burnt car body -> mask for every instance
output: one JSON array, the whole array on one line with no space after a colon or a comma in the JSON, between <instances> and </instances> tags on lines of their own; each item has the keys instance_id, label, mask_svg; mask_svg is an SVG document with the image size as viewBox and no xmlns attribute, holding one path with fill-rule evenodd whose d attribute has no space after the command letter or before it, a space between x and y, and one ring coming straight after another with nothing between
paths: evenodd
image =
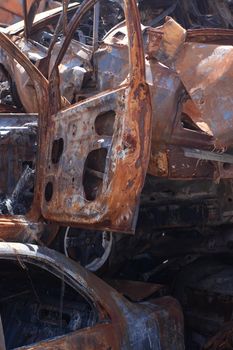
<instances>
[{"instance_id":1,"label":"burnt car body","mask_svg":"<svg viewBox=\"0 0 233 350\"><path fill-rule=\"evenodd\" d=\"M37 96L39 109L46 104L44 99L47 98L47 106L43 112L39 110L39 119L47 123L43 127L43 131L55 131L53 144L47 151L47 156L39 160L47 163L48 159L51 163L45 172L50 178L46 180L44 176L38 176L42 182L34 193L34 200L37 196L36 192L38 189L38 200L46 201L40 206L48 220L71 223L75 224L79 222L80 226L88 227L96 223L96 228L111 229L118 231L132 231L136 223L136 208L139 201L139 196L143 185L149 158L150 137L146 136L146 130L150 130L151 122L150 96L143 90L143 86L148 90L144 75L144 58L143 53L139 48L141 44L141 33L138 20L131 23L127 5L125 9L128 29L135 41L136 52L128 51L131 62L130 75L132 80L121 87L111 91L97 95L93 92L94 96L83 102L79 103L84 119L88 109L93 109L93 119L91 128L86 128L87 132L93 133L92 140L92 145L88 142L84 145L77 164L76 160L69 159L70 152L76 154L76 150L70 151L68 147L78 147L78 142L73 143L68 140L67 147L65 140L67 122L57 127L53 126L49 127L47 122L55 123L50 119L44 118L47 113L51 116L62 110L66 110L73 115L73 122L69 127L69 131L75 139L76 133L85 122L76 120L77 112L66 99L61 96L55 102L51 100L61 93L58 84L56 94L53 85L56 79L52 76L58 74L57 68L60 63L80 19L91 6L83 3L71 20L67 29L67 35L58 55L51 73L51 84L32 63L28 66L29 60L18 50L20 63L27 72L31 71L32 75L36 73L45 87L38 86ZM62 168L59 169L61 153L65 153L65 148L69 152L65 157L68 164L63 164L64 168L71 167L69 172L71 176L71 187L69 191L67 185L60 182L54 187L51 179L57 177L53 171L63 172ZM110 135L105 135L104 126L98 126L98 119L108 120L108 115L112 110L114 115L113 122L122 124L117 119L122 112L124 116L124 127L119 125L117 130L110 130ZM128 189L117 174L124 168L125 175L128 168L127 180ZM5 34L1 33L3 49L7 51L9 40ZM145 113L145 120L139 131L139 114L142 109ZM93 169L92 173L85 169L90 167L89 163L97 161L100 169ZM122 197L119 203L113 195L113 189L116 185L118 195L120 191ZM59 197L62 192L63 200L67 204L65 210L58 205ZM75 184L74 174L77 168L80 175L76 179L80 184L80 190ZM47 138L51 139L51 135L44 135L45 139L42 143L47 149ZM132 103L129 97L133 93L136 98L136 104ZM140 91L134 92L134 78ZM75 209L71 202L72 200L81 207ZM65 135L58 135L58 130L64 130ZM109 170L104 173L105 163ZM98 96L98 106L94 105ZM127 164L134 164L135 172L132 167ZM99 137L106 136L106 140ZM40 155L39 148L36 155ZM62 191L57 187L62 186ZM32 207L31 213L35 213ZM101 172L106 175L100 176ZM42 185L44 190L39 189ZM118 103L117 99L123 102ZM42 154L45 156L45 149ZM35 81L36 86L39 81ZM111 191L111 201L109 198Z\"/></svg>"},{"instance_id":2,"label":"burnt car body","mask_svg":"<svg viewBox=\"0 0 233 350\"><path fill-rule=\"evenodd\" d=\"M1 315L5 338L6 349L113 349L183 349L183 320L182 311L175 299L168 297L157 298L157 300L134 303L130 302L108 285L76 263L54 251L32 245L25 245L17 243L0 243L1 279Z\"/></svg>"},{"instance_id":3,"label":"burnt car body","mask_svg":"<svg viewBox=\"0 0 233 350\"><path fill-rule=\"evenodd\" d=\"M1 182L0 225L2 239L10 241L35 242L48 245L63 252L92 270L107 269L107 276L113 277L121 265L120 276L128 276L130 268L124 268L127 261L139 262L140 267L130 272L136 279L166 284L183 306L188 332L187 349L199 349L227 322L232 320L225 308L219 318L211 308L211 302L204 309L201 298L215 295L220 306L223 297L231 298L230 290L213 290L213 282L206 279L196 288L201 278L199 270L208 271L209 256L231 260L232 248L232 207L233 203L232 174L233 155L232 150L232 85L233 31L229 29L185 29L169 16L160 27L141 26L136 1L124 1L124 6L117 12L121 20L111 30L99 14L105 7L86 0L81 6L63 1L63 9L56 9L30 19L30 23L20 23L0 31L1 52L0 56L2 81L6 84L1 97L1 167L7 175ZM224 270L224 281L229 279L231 271L223 260L212 271L214 281L215 270ZM204 255L208 260L199 268L199 261ZM166 16L162 13L157 24ZM195 312L196 302L200 311ZM94 4L94 11L89 13ZM177 279L181 282L176 286Z\"/></svg>"}]
</instances>

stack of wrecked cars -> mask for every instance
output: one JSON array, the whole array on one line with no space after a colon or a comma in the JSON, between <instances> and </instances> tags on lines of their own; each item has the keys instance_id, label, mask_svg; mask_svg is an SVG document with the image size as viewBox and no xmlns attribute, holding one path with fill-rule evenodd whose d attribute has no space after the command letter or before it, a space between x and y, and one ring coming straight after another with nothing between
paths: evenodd
<instances>
[{"instance_id":1,"label":"stack of wrecked cars","mask_svg":"<svg viewBox=\"0 0 233 350\"><path fill-rule=\"evenodd\" d=\"M186 29L173 18L167 16L175 6L159 11L157 22L142 24L139 11L143 6L135 0L113 1L84 0L80 3L63 0L60 5L40 13L43 1L22 2L23 21L0 28L0 167L1 171L0 194L0 281L2 285L0 295L0 342L2 349L160 349L166 350L197 349L232 349L233 265L232 255L233 241L233 132L233 40L233 32L229 27L231 13L229 4L228 28L204 28Z\"/></svg>"}]
</instances>

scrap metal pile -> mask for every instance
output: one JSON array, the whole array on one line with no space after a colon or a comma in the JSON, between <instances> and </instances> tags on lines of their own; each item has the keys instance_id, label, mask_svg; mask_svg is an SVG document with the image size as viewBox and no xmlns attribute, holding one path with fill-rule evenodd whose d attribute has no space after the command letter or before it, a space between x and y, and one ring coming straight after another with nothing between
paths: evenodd
<instances>
[{"instance_id":1,"label":"scrap metal pile","mask_svg":"<svg viewBox=\"0 0 233 350\"><path fill-rule=\"evenodd\" d=\"M60 1L26 0L20 1L9 0L0 2L0 238L0 349L101 349L224 350L233 349L233 81L233 0L107 0Z\"/></svg>"}]
</instances>

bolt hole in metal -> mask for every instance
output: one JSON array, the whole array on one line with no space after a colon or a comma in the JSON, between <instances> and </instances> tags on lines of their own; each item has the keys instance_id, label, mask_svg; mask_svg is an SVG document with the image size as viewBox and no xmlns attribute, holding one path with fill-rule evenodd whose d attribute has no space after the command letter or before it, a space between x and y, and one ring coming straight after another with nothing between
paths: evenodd
<instances>
[{"instance_id":1,"label":"bolt hole in metal","mask_svg":"<svg viewBox=\"0 0 233 350\"><path fill-rule=\"evenodd\" d=\"M67 227L65 232L64 241L64 252L66 256L80 262L80 264L89 270L93 272L100 270L107 261L110 255L112 250L113 240L112 233L104 231L92 231L78 230L74 228Z\"/></svg>"},{"instance_id":2,"label":"bolt hole in metal","mask_svg":"<svg viewBox=\"0 0 233 350\"><path fill-rule=\"evenodd\" d=\"M51 157L52 161L53 164L57 164L59 161L63 152L64 148L64 142L63 138L59 138L59 139L53 141L52 149L52 153Z\"/></svg>"},{"instance_id":3,"label":"bolt hole in metal","mask_svg":"<svg viewBox=\"0 0 233 350\"><path fill-rule=\"evenodd\" d=\"M45 198L47 202L51 201L53 194L53 186L52 182L48 182L45 188Z\"/></svg>"}]
</instances>

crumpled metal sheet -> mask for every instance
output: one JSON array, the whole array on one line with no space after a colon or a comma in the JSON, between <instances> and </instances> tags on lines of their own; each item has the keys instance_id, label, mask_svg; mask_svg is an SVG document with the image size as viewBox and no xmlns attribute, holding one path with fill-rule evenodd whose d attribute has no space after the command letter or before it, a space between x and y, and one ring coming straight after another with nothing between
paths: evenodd
<instances>
[{"instance_id":1,"label":"crumpled metal sheet","mask_svg":"<svg viewBox=\"0 0 233 350\"><path fill-rule=\"evenodd\" d=\"M186 43L175 60L176 70L181 80L197 108L200 112L202 119L208 126L215 140L215 146L218 148L224 148L232 145L233 141L232 129L233 121L233 99L232 95L233 77L233 46L228 46L212 45L197 43Z\"/></svg>"},{"instance_id":2,"label":"crumpled metal sheet","mask_svg":"<svg viewBox=\"0 0 233 350\"><path fill-rule=\"evenodd\" d=\"M68 49L64 58L59 66L60 80L60 85L61 93L67 100L71 102L76 101L76 96L80 91L82 87L83 81L85 74L93 72L93 68L91 63L92 55L93 50L91 46L86 45L72 39L72 42ZM50 63L50 67L52 67L63 42L63 41L55 44L52 55Z\"/></svg>"},{"instance_id":3,"label":"crumpled metal sheet","mask_svg":"<svg viewBox=\"0 0 233 350\"><path fill-rule=\"evenodd\" d=\"M85 74L92 71L91 61L92 53L91 47L85 45L73 40L62 62L59 67L60 77L60 83L61 93L68 101L72 102L75 98L76 94L81 90L82 85ZM35 90L33 85L23 67L14 60L7 58L3 54L2 63L7 59L8 61L8 66L12 76L14 77L15 82L19 96L25 110L29 113L38 113L38 109ZM28 41L24 38L20 39L17 38L15 42L22 52L27 55L32 62L38 62L46 57L47 49L41 45L39 46L34 45L33 42ZM50 63L52 67L55 58L62 44L62 40L55 45Z\"/></svg>"},{"instance_id":4,"label":"crumpled metal sheet","mask_svg":"<svg viewBox=\"0 0 233 350\"><path fill-rule=\"evenodd\" d=\"M211 43L201 43L189 42L185 38L187 34L179 27L175 23L172 19L168 19L161 29L162 33L162 39L158 38L159 42L157 52L153 54L160 62L168 66L171 71L175 72L189 95L196 109L199 113L199 122L202 122L202 126L206 132L213 136L215 148L223 149L233 144L233 139L231 133L231 129L233 118L233 102L231 89L233 77L232 72L233 46L229 45L222 45ZM194 114L194 123L197 121ZM175 35L177 42L173 39ZM203 29L203 36L206 34ZM170 28L174 29L171 32Z\"/></svg>"},{"instance_id":5,"label":"crumpled metal sheet","mask_svg":"<svg viewBox=\"0 0 233 350\"><path fill-rule=\"evenodd\" d=\"M34 87L24 68L14 59L11 58L7 61L10 68L10 74L14 79L17 89L18 94L21 102L25 110L29 113L38 113L38 107L37 103L36 94ZM24 37L16 42L22 52L27 55L32 62L35 62L45 57L46 55L46 50L43 48L38 48L31 43L32 42L27 42Z\"/></svg>"}]
</instances>

